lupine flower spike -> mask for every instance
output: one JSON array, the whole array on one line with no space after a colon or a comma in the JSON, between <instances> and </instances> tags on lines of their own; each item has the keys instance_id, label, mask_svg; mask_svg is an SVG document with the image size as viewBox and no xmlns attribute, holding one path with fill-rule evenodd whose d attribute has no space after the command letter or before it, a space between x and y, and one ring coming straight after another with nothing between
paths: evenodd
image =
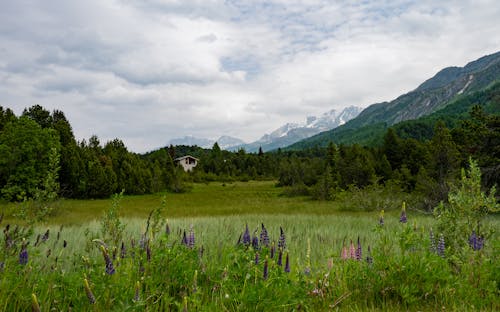
<instances>
[{"instance_id":1,"label":"lupine flower spike","mask_svg":"<svg viewBox=\"0 0 500 312\"><path fill-rule=\"evenodd\" d=\"M400 222L403 223L407 223L406 207L406 203L404 201L402 205L402 210L400 218Z\"/></svg>"},{"instance_id":2,"label":"lupine flower spike","mask_svg":"<svg viewBox=\"0 0 500 312\"><path fill-rule=\"evenodd\" d=\"M280 235L278 243L278 247L283 249L283 251L286 247L286 239L285 234L281 226L280 227Z\"/></svg>"},{"instance_id":3,"label":"lupine flower spike","mask_svg":"<svg viewBox=\"0 0 500 312\"><path fill-rule=\"evenodd\" d=\"M41 310L36 296L33 292L32 294L32 312L40 312Z\"/></svg>"},{"instance_id":4,"label":"lupine flower spike","mask_svg":"<svg viewBox=\"0 0 500 312\"><path fill-rule=\"evenodd\" d=\"M275 242L273 241L271 245L270 254L270 258L273 259L275 254Z\"/></svg>"},{"instance_id":5,"label":"lupine flower spike","mask_svg":"<svg viewBox=\"0 0 500 312\"><path fill-rule=\"evenodd\" d=\"M445 243L444 236L441 234L438 241L437 251L438 255L444 258L445 256Z\"/></svg>"},{"instance_id":6,"label":"lupine flower spike","mask_svg":"<svg viewBox=\"0 0 500 312\"><path fill-rule=\"evenodd\" d=\"M285 265L285 269L283 270L287 273L290 273L290 268L289 255L287 252L286 256Z\"/></svg>"},{"instance_id":7,"label":"lupine flower spike","mask_svg":"<svg viewBox=\"0 0 500 312\"><path fill-rule=\"evenodd\" d=\"M261 245L268 247L270 242L268 232L263 223L261 225L260 242Z\"/></svg>"},{"instance_id":8,"label":"lupine flower spike","mask_svg":"<svg viewBox=\"0 0 500 312\"><path fill-rule=\"evenodd\" d=\"M356 252L355 253L356 260L360 261L362 258L362 250L360 242L360 240L359 236L358 236Z\"/></svg>"},{"instance_id":9,"label":"lupine flower spike","mask_svg":"<svg viewBox=\"0 0 500 312\"><path fill-rule=\"evenodd\" d=\"M257 230L255 230L253 235L252 242L252 247L255 249L253 250L258 250L259 248L259 240L256 235Z\"/></svg>"},{"instance_id":10,"label":"lupine flower spike","mask_svg":"<svg viewBox=\"0 0 500 312\"><path fill-rule=\"evenodd\" d=\"M100 247L105 261L106 269L106 273L109 275L111 275L115 273L115 270L111 259L108 252L105 248L105 247L101 245Z\"/></svg>"},{"instance_id":11,"label":"lupine flower spike","mask_svg":"<svg viewBox=\"0 0 500 312\"><path fill-rule=\"evenodd\" d=\"M187 244L189 248L194 248L195 244L195 236L193 226L192 224L190 227L187 243L189 244Z\"/></svg>"},{"instance_id":12,"label":"lupine flower spike","mask_svg":"<svg viewBox=\"0 0 500 312\"><path fill-rule=\"evenodd\" d=\"M431 227L429 235L430 241L430 252L433 253L437 253L436 243L433 231L432 232L432 228Z\"/></svg>"},{"instance_id":13,"label":"lupine flower spike","mask_svg":"<svg viewBox=\"0 0 500 312\"><path fill-rule=\"evenodd\" d=\"M251 243L251 239L249 231L248 224L246 224L245 233L244 231L243 238L243 243L245 246L249 246Z\"/></svg>"},{"instance_id":14,"label":"lupine flower spike","mask_svg":"<svg viewBox=\"0 0 500 312\"><path fill-rule=\"evenodd\" d=\"M356 257L356 250L352 241L353 240L350 240L349 257L351 259L355 259Z\"/></svg>"},{"instance_id":15,"label":"lupine flower spike","mask_svg":"<svg viewBox=\"0 0 500 312\"><path fill-rule=\"evenodd\" d=\"M341 253L341 257L344 261L345 260L349 259L349 257L346 245L345 244L345 240L344 240L342 249Z\"/></svg>"},{"instance_id":16,"label":"lupine flower spike","mask_svg":"<svg viewBox=\"0 0 500 312\"><path fill-rule=\"evenodd\" d=\"M90 287L87 279L85 277L84 279L84 287L86 294L86 295L88 299L90 304L94 304L96 303L96 299Z\"/></svg>"},{"instance_id":17,"label":"lupine flower spike","mask_svg":"<svg viewBox=\"0 0 500 312\"><path fill-rule=\"evenodd\" d=\"M263 279L266 280L268 279L268 258L266 255L266 258L264 262L263 275Z\"/></svg>"},{"instance_id":18,"label":"lupine flower spike","mask_svg":"<svg viewBox=\"0 0 500 312\"><path fill-rule=\"evenodd\" d=\"M279 248L278 257L277 264L278 266L282 266L282 262L283 254L282 248Z\"/></svg>"},{"instance_id":19,"label":"lupine flower spike","mask_svg":"<svg viewBox=\"0 0 500 312\"><path fill-rule=\"evenodd\" d=\"M20 253L19 254L19 264L24 265L26 265L28 262L28 253L27 248L28 242L27 244L23 238L23 241Z\"/></svg>"},{"instance_id":20,"label":"lupine flower spike","mask_svg":"<svg viewBox=\"0 0 500 312\"><path fill-rule=\"evenodd\" d=\"M186 246L188 245L188 242L185 230L183 231L182 244Z\"/></svg>"}]
</instances>

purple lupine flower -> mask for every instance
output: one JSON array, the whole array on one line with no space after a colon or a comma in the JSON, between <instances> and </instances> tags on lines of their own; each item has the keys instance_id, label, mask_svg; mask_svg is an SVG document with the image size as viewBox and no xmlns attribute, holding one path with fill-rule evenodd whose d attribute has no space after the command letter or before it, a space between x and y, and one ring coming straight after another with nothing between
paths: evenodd
<instances>
[{"instance_id":1,"label":"purple lupine flower","mask_svg":"<svg viewBox=\"0 0 500 312\"><path fill-rule=\"evenodd\" d=\"M437 250L438 255L444 258L445 256L445 243L444 236L441 234L438 241Z\"/></svg>"},{"instance_id":2,"label":"purple lupine flower","mask_svg":"<svg viewBox=\"0 0 500 312\"><path fill-rule=\"evenodd\" d=\"M190 248L194 248L195 242L195 236L193 227L191 224L190 228L189 233L187 240L187 246Z\"/></svg>"},{"instance_id":3,"label":"purple lupine flower","mask_svg":"<svg viewBox=\"0 0 500 312\"><path fill-rule=\"evenodd\" d=\"M268 232L263 223L262 222L261 227L262 227L260 235L260 244L267 247L269 246L270 241L269 237Z\"/></svg>"},{"instance_id":4,"label":"purple lupine flower","mask_svg":"<svg viewBox=\"0 0 500 312\"><path fill-rule=\"evenodd\" d=\"M96 302L96 300L94 295L90 287L87 279L85 277L84 282L84 287L86 294L86 295L88 299L90 304L95 304Z\"/></svg>"},{"instance_id":5,"label":"purple lupine flower","mask_svg":"<svg viewBox=\"0 0 500 312\"><path fill-rule=\"evenodd\" d=\"M122 259L126 257L126 248L124 242L122 242L121 245L120 252L120 256Z\"/></svg>"},{"instance_id":6,"label":"purple lupine flower","mask_svg":"<svg viewBox=\"0 0 500 312\"><path fill-rule=\"evenodd\" d=\"M105 247L101 245L101 249L105 262L106 269L106 273L109 275L111 275L115 273L115 270L111 259L108 252L105 248Z\"/></svg>"},{"instance_id":7,"label":"purple lupine flower","mask_svg":"<svg viewBox=\"0 0 500 312\"><path fill-rule=\"evenodd\" d=\"M477 236L474 230L473 229L472 233L469 238L469 244L472 249L473 247L473 250L476 250L475 246L477 245Z\"/></svg>"},{"instance_id":8,"label":"purple lupine flower","mask_svg":"<svg viewBox=\"0 0 500 312\"><path fill-rule=\"evenodd\" d=\"M477 249L475 250L481 250L483 248L484 244L484 238L483 236L479 236L477 239L476 247Z\"/></svg>"},{"instance_id":9,"label":"purple lupine flower","mask_svg":"<svg viewBox=\"0 0 500 312\"><path fill-rule=\"evenodd\" d=\"M263 279L266 280L268 279L268 259L267 256L264 262L263 275Z\"/></svg>"},{"instance_id":10,"label":"purple lupine flower","mask_svg":"<svg viewBox=\"0 0 500 312\"><path fill-rule=\"evenodd\" d=\"M434 234L431 228L429 236L430 240L430 252L433 253L437 253L436 241L435 240Z\"/></svg>"},{"instance_id":11,"label":"purple lupine flower","mask_svg":"<svg viewBox=\"0 0 500 312\"><path fill-rule=\"evenodd\" d=\"M42 242L46 242L49 238L49 232L50 232L48 228L42 237Z\"/></svg>"},{"instance_id":12,"label":"purple lupine flower","mask_svg":"<svg viewBox=\"0 0 500 312\"><path fill-rule=\"evenodd\" d=\"M286 256L285 265L285 269L283 270L287 273L290 273L290 268L289 255L287 252Z\"/></svg>"},{"instance_id":13,"label":"purple lupine flower","mask_svg":"<svg viewBox=\"0 0 500 312\"><path fill-rule=\"evenodd\" d=\"M373 263L373 259L371 253L371 249L369 245L367 251L367 255L366 259L367 263L371 265Z\"/></svg>"},{"instance_id":14,"label":"purple lupine flower","mask_svg":"<svg viewBox=\"0 0 500 312\"><path fill-rule=\"evenodd\" d=\"M362 258L362 250L360 242L360 239L358 235L357 246L355 253L355 256L356 260L360 261Z\"/></svg>"},{"instance_id":15,"label":"purple lupine flower","mask_svg":"<svg viewBox=\"0 0 500 312\"><path fill-rule=\"evenodd\" d=\"M245 233L244 231L243 238L243 243L245 246L249 246L251 243L251 239L249 231L248 224L246 224Z\"/></svg>"},{"instance_id":16,"label":"purple lupine flower","mask_svg":"<svg viewBox=\"0 0 500 312\"><path fill-rule=\"evenodd\" d=\"M283 253L282 248L279 248L278 257L277 264L278 266L282 266L282 261Z\"/></svg>"},{"instance_id":17,"label":"purple lupine flower","mask_svg":"<svg viewBox=\"0 0 500 312\"><path fill-rule=\"evenodd\" d=\"M252 238L252 247L255 249L253 250L258 250L259 248L259 240L256 235L257 229L256 231L255 229L254 234Z\"/></svg>"},{"instance_id":18,"label":"purple lupine flower","mask_svg":"<svg viewBox=\"0 0 500 312\"><path fill-rule=\"evenodd\" d=\"M399 222L400 221L402 223L407 223L407 219L405 202L403 202L403 207L401 213Z\"/></svg>"},{"instance_id":19,"label":"purple lupine flower","mask_svg":"<svg viewBox=\"0 0 500 312\"><path fill-rule=\"evenodd\" d=\"M188 245L188 241L187 239L186 232L184 229L183 234L182 241L181 243L186 246Z\"/></svg>"},{"instance_id":20,"label":"purple lupine flower","mask_svg":"<svg viewBox=\"0 0 500 312\"><path fill-rule=\"evenodd\" d=\"M286 239L285 234L281 226L280 227L280 235L278 243L278 247L283 249L283 251L286 247Z\"/></svg>"},{"instance_id":21,"label":"purple lupine flower","mask_svg":"<svg viewBox=\"0 0 500 312\"><path fill-rule=\"evenodd\" d=\"M25 243L23 242L20 253L19 254L19 264L24 265L26 265L28 262L28 258L27 243Z\"/></svg>"},{"instance_id":22,"label":"purple lupine flower","mask_svg":"<svg viewBox=\"0 0 500 312\"><path fill-rule=\"evenodd\" d=\"M273 259L275 254L275 242L273 241L271 245L270 252L270 258Z\"/></svg>"},{"instance_id":23,"label":"purple lupine flower","mask_svg":"<svg viewBox=\"0 0 500 312\"><path fill-rule=\"evenodd\" d=\"M255 255L255 260L254 261L255 265L258 265L259 263L259 254L257 251Z\"/></svg>"}]
</instances>

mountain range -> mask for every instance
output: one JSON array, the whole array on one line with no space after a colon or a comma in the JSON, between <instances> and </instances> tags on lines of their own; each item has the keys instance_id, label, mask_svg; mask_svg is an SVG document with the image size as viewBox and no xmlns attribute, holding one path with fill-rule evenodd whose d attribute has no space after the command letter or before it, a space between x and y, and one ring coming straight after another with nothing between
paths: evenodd
<instances>
[{"instance_id":1,"label":"mountain range","mask_svg":"<svg viewBox=\"0 0 500 312\"><path fill-rule=\"evenodd\" d=\"M219 139L215 140L190 136L170 140L169 144L176 145L185 145L192 146L196 145L203 148L211 148L216 141L220 148L226 150L235 151L243 148L248 152L257 152L261 147L263 151L268 151L288 146L294 143L312 136L321 132L333 129L345 123L358 115L362 109L354 106L344 108L340 113L333 109L319 116L310 116L302 123L287 123L268 134L264 134L259 140L247 144L242 140L228 136L221 136Z\"/></svg>"},{"instance_id":2,"label":"mountain range","mask_svg":"<svg viewBox=\"0 0 500 312\"><path fill-rule=\"evenodd\" d=\"M402 95L391 101L373 104L364 109L357 117L334 129L323 132L295 143L286 148L290 150L295 150L317 146L325 146L331 141L337 144L348 144L359 143L365 145L372 145L380 143L380 134L382 130L406 120L413 120L436 112L444 108L454 100L480 90L484 89L500 80L500 51L483 57L469 63L463 67L449 67L442 70L432 77L421 84L414 90Z\"/></svg>"}]
</instances>

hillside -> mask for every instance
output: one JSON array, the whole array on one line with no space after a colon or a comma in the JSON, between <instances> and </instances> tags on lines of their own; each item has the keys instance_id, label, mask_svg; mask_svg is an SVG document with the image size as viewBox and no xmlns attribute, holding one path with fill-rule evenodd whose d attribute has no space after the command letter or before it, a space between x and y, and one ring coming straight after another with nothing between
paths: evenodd
<instances>
[{"instance_id":1,"label":"hillside","mask_svg":"<svg viewBox=\"0 0 500 312\"><path fill-rule=\"evenodd\" d=\"M417 119L431 114L442 109L452 101L488 87L500 78L500 51L469 63L464 67L451 67L443 69L433 77L424 82L414 90L401 96L390 102L377 103L366 108L355 118L335 129L321 133L291 145L287 149L295 150L315 146L326 146L330 140L337 143L358 143L368 145L380 143L379 131L403 121Z\"/></svg>"}]
</instances>

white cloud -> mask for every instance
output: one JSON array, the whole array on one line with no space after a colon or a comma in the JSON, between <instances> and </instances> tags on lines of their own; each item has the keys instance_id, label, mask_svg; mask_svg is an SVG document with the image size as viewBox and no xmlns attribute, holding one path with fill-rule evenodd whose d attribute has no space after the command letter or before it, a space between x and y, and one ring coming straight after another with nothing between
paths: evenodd
<instances>
[{"instance_id":1,"label":"white cloud","mask_svg":"<svg viewBox=\"0 0 500 312\"><path fill-rule=\"evenodd\" d=\"M499 50L500 8L494 1L365 1L361 2L316 0L306 1L270 1L130 0L69 2L56 0L42 3L35 1L4 3L0 12L0 105L11 107L19 114L24 107L40 104L49 109L62 109L70 121L79 140L96 133L103 141L119 137L134 151L142 152L162 146L172 138L190 135L214 138L226 134L253 140L287 122L301 121L307 116L350 105L366 106L372 103L389 100L414 88L445 66L463 66L466 62Z\"/></svg>"}]
</instances>

